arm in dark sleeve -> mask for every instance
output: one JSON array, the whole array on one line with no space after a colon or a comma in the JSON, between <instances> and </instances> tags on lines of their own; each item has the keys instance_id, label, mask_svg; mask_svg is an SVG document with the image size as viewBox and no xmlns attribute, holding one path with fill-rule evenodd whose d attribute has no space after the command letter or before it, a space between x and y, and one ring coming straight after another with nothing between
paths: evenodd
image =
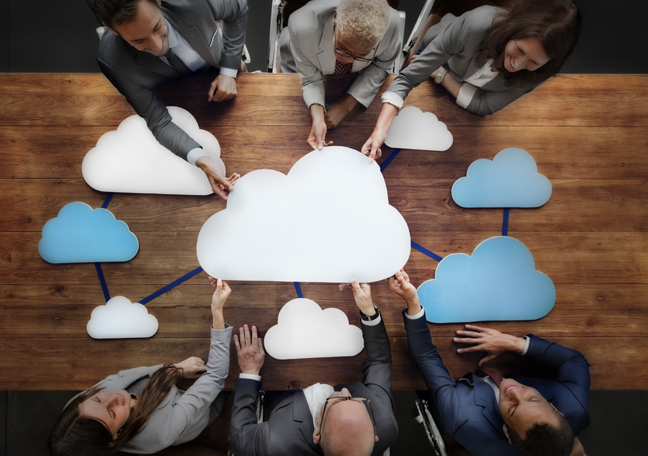
<instances>
[{"instance_id":1,"label":"arm in dark sleeve","mask_svg":"<svg viewBox=\"0 0 648 456\"><path fill-rule=\"evenodd\" d=\"M223 40L223 48L220 65L222 67L238 70L241 65L241 58L246 37L246 29L248 10L247 0L210 0L210 4L214 12L214 17L218 20L222 20Z\"/></svg>"},{"instance_id":2,"label":"arm in dark sleeve","mask_svg":"<svg viewBox=\"0 0 648 456\"><path fill-rule=\"evenodd\" d=\"M102 72L126 99L138 115L145 119L149 128L158 142L175 154L186 160L190 151L201 146L171 120L171 116L162 102L150 88L130 81L101 59L97 59Z\"/></svg>"},{"instance_id":3,"label":"arm in dark sleeve","mask_svg":"<svg viewBox=\"0 0 648 456\"><path fill-rule=\"evenodd\" d=\"M269 426L268 422L257 423L256 408L257 402L260 392L261 383L258 381L238 378L236 382L229 437L232 453L238 456L261 456L267 454L264 444L270 440L268 434Z\"/></svg>"},{"instance_id":4,"label":"arm in dark sleeve","mask_svg":"<svg viewBox=\"0 0 648 456\"><path fill-rule=\"evenodd\" d=\"M390 344L383 321L373 327L361 323L366 356L363 362L362 368L363 376L363 384L388 403L394 409L392 397L391 368L392 361Z\"/></svg>"}]
</instances>

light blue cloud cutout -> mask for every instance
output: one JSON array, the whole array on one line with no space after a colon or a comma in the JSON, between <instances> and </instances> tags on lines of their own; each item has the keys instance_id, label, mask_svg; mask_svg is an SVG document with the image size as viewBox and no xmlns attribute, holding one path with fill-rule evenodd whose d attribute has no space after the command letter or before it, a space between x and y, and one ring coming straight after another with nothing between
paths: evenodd
<instances>
[{"instance_id":1,"label":"light blue cloud cutout","mask_svg":"<svg viewBox=\"0 0 648 456\"><path fill-rule=\"evenodd\" d=\"M468 208L487 207L510 208L514 207L521 208L539 207L545 204L550 198L552 191L551 183L547 177L537 172L537 166L532 156L524 150L516 148L508 148L498 153L493 160L483 159L477 160L470 165L467 172L467 176L457 180L452 187L452 198L460 206Z\"/></svg>"},{"instance_id":2,"label":"light blue cloud cutout","mask_svg":"<svg viewBox=\"0 0 648 456\"><path fill-rule=\"evenodd\" d=\"M417 290L421 304L425 309L427 320L434 323L441 323L510 320L533 320L541 318L548 314L555 304L556 294L554 285L550 278L541 272L536 271L533 257L524 244L510 237L492 237L477 246L471 256L463 254L452 254L442 260L436 270L435 279L424 282Z\"/></svg>"},{"instance_id":3,"label":"light blue cloud cutout","mask_svg":"<svg viewBox=\"0 0 648 456\"><path fill-rule=\"evenodd\" d=\"M68 204L61 209L57 217L48 221L43 228L42 235L38 248L40 256L49 263L119 262L130 261L136 254L139 247L138 239L129 229L126 223L115 219L114 215L106 209L99 208L94 210L85 203L75 202Z\"/></svg>"}]
</instances>

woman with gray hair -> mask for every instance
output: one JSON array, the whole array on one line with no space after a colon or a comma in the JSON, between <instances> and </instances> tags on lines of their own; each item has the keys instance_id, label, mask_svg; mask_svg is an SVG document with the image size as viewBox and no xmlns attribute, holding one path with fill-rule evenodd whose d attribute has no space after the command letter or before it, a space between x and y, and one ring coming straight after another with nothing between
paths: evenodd
<instances>
[{"instance_id":1,"label":"woman with gray hair","mask_svg":"<svg viewBox=\"0 0 648 456\"><path fill-rule=\"evenodd\" d=\"M311 114L313 122L307 142L314 150L332 144L325 141L327 128L334 128L359 104L368 107L387 76L402 46L398 31L398 13L388 5L387 0L314 0L293 13L289 19L288 26L281 32L280 43L281 70L285 73L300 73L304 100ZM350 73L360 73L345 95L327 110L325 104L324 75L341 75Z\"/></svg>"}]
</instances>

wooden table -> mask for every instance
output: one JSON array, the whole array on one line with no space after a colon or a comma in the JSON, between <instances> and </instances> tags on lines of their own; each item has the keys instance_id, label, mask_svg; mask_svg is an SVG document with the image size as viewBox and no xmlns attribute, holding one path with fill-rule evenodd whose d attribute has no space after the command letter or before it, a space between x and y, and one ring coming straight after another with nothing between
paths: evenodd
<instances>
[{"instance_id":1,"label":"wooden table","mask_svg":"<svg viewBox=\"0 0 648 456\"><path fill-rule=\"evenodd\" d=\"M450 188L476 158L493 158L502 148L518 147L529 151L554 187L550 201L540 209L511 209L507 233L524 243L533 254L537 269L547 274L556 285L557 303L549 315L538 321L489 323L491 327L519 335L531 333L582 351L590 362L593 389L646 389L648 369L648 76L567 76L557 77L494 116L479 119L458 108L444 90L428 81L413 91L405 102L435 113L454 135L454 144L448 152L402 151L384 171L391 202L407 219L413 241L440 256L461 252L469 255L482 240L502 234L503 210L460 209L451 199ZM190 355L208 356L211 288L204 272L146 304L161 324L158 333L151 339L99 341L88 337L85 327L93 308L105 302L94 264L48 265L36 252L43 225L66 204L77 200L99 208L107 195L87 187L81 175L81 161L102 134L112 130L134 111L101 74L0 74L0 301L0 390L80 390L121 369L181 360ZM309 150L305 142L310 126L297 75L242 74L239 79L237 99L223 104L206 103L207 78L202 77L167 87L161 92L166 104L182 106L194 114L201 127L218 137L229 173L268 168L286 173ZM210 197L115 194L108 207L118 219L125 221L140 240L140 251L131 262L102 264L110 296L123 295L136 302L198 267L195 251L196 237L205 220L226 206L223 201ZM333 384L359 380L363 353L353 358L277 361L267 355L262 384L266 390L302 388L319 381ZM281 306L298 295L292 283L234 282L225 318L232 325L255 324L264 332L275 323ZM371 286L375 301L381 309L392 344L394 390L425 387L407 348L401 313L403 304L382 281ZM355 114L327 136L337 144L359 149L372 130L381 106L377 98L367 111ZM457 355L451 337L461 324L431 325L434 339L451 374L456 378L473 369L479 356ZM334 284L301 283L302 294L325 307L335 306L346 312L352 324L361 324L350 291L340 293ZM415 285L433 277L437 262L413 248L407 268ZM233 347L228 389L239 372ZM329 94L342 93L344 82L331 80Z\"/></svg>"}]
</instances>

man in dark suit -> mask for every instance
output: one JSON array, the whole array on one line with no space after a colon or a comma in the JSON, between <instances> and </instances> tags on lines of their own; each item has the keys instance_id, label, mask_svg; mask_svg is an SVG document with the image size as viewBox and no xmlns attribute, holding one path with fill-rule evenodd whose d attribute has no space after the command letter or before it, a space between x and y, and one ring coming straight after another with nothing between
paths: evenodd
<instances>
[{"instance_id":1,"label":"man in dark suit","mask_svg":"<svg viewBox=\"0 0 648 456\"><path fill-rule=\"evenodd\" d=\"M396 439L398 430L394 412L391 384L391 356L390 345L380 313L372 302L369 285L354 281L352 285L355 300L361 312L366 357L362 365L363 381L335 386L316 384L302 391L289 391L280 396L270 408L266 421L258 424L255 412L261 386L259 373L264 361L263 347L254 326L251 337L247 326L240 329L240 339L235 335L235 344L242 373L236 383L230 430L231 451L237 456L304 455L351 455L358 456L381 455Z\"/></svg>"},{"instance_id":2,"label":"man in dark suit","mask_svg":"<svg viewBox=\"0 0 648 456\"><path fill-rule=\"evenodd\" d=\"M432 341L429 328L415 289L404 271L399 271L390 280L390 288L407 301L407 309L403 312L409 347L427 385L431 398L433 416L441 431L450 436L476 456L537 456L541 455L568 456L581 445L574 437L589 425L588 396L590 384L589 365L583 355L575 351L530 335L525 338L517 337L474 325L466 325L467 331L458 331L454 342L472 344L472 348L460 348L458 352L486 351L487 355L480 361L480 365L504 352L514 352L543 364L551 371L555 371L554 380L514 377L502 379L497 373L482 370L467 375L455 382L451 377Z\"/></svg>"},{"instance_id":3,"label":"man in dark suit","mask_svg":"<svg viewBox=\"0 0 648 456\"><path fill-rule=\"evenodd\" d=\"M167 109L153 91L166 83L214 67L220 71L207 92L208 101L225 101L236 96L236 77L241 64L248 10L246 0L87 0L97 19L113 33L104 33L101 38L97 60L103 73L126 98L138 115L144 118L156 139L169 150L203 170L216 194L225 199L235 177L225 178L224 171L205 154L199 144L173 122ZM222 36L218 23L222 19Z\"/></svg>"}]
</instances>

